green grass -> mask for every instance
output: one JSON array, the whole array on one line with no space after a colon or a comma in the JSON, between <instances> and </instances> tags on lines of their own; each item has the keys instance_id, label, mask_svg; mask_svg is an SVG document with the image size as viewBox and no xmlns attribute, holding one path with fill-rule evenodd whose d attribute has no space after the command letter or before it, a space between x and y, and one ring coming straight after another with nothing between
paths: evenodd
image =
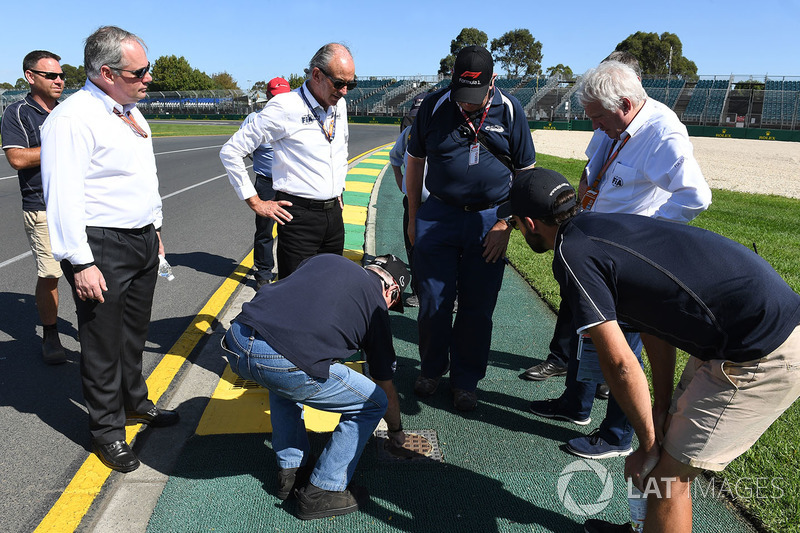
<instances>
[{"instance_id":1,"label":"green grass","mask_svg":"<svg viewBox=\"0 0 800 533\"><path fill-rule=\"evenodd\" d=\"M750 450L737 459L716 478L733 489L729 491L739 496L737 501L769 530L782 533L797 532L800 521L800 456L797 449L800 444L800 403L795 403L768 430ZM752 248L755 242L758 253L772 265L796 292L800 292L800 200L774 196L743 193L713 189L713 202L710 208L693 221L692 225L711 230ZM557 310L560 302L559 289L551 273L552 253L536 254L530 250L519 232L513 232L507 253L513 265L553 309ZM559 171L576 187L584 165L584 161L537 154L537 165ZM676 382L689 355L679 351L676 378Z\"/></svg>"},{"instance_id":2,"label":"green grass","mask_svg":"<svg viewBox=\"0 0 800 533\"><path fill-rule=\"evenodd\" d=\"M161 122L149 122L153 137L182 136L215 135L231 135L239 129L239 125L218 125L196 124L177 123Z\"/></svg>"}]
</instances>

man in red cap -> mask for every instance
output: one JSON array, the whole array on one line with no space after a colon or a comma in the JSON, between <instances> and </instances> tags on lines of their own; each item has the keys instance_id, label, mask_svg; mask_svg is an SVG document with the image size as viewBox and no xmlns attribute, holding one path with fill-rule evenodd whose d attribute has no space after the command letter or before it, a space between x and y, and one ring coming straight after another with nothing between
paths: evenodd
<instances>
[{"instance_id":1,"label":"man in red cap","mask_svg":"<svg viewBox=\"0 0 800 533\"><path fill-rule=\"evenodd\" d=\"M273 231L275 220L259 215L255 208L257 199L263 201L273 200L275 196L272 173L273 149L269 142L265 142L254 150L251 156L256 177L255 184L255 194L245 200L256 213L255 220L256 230L254 236L254 265L256 269L255 276L257 289L272 282L274 278ZM267 101L278 94L285 93L291 90L289 82L281 77L275 77L269 81L267 88ZM243 121L241 128L250 123L256 118L257 112L253 112Z\"/></svg>"}]
</instances>

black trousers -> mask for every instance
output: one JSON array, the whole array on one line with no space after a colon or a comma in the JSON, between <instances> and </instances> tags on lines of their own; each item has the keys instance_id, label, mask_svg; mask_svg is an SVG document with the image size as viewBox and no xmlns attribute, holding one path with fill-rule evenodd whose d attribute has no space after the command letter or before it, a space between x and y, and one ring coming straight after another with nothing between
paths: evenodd
<instances>
[{"instance_id":1,"label":"black trousers","mask_svg":"<svg viewBox=\"0 0 800 533\"><path fill-rule=\"evenodd\" d=\"M273 228L276 222L271 218L255 215L254 254L254 266L256 267L255 278L258 281L264 280L270 281L274 278L273 270L275 262L273 254ZM274 199L275 195L273 188L273 180L257 173L256 178L255 187L259 198L265 201Z\"/></svg>"},{"instance_id":2,"label":"black trousers","mask_svg":"<svg viewBox=\"0 0 800 533\"><path fill-rule=\"evenodd\" d=\"M278 225L277 261L279 279L283 279L296 270L300 263L309 257L322 253L332 253L340 255L343 253L345 235L342 214L342 210L337 201L334 206L327 209L308 208L295 204L285 209L293 216L292 220L283 225ZM280 192L276 194L276 199L283 199Z\"/></svg>"},{"instance_id":3,"label":"black trousers","mask_svg":"<svg viewBox=\"0 0 800 533\"><path fill-rule=\"evenodd\" d=\"M93 441L99 445L125 439L126 410L144 413L153 407L142 371L142 356L149 325L158 265L158 237L151 224L143 233L137 234L106 228L87 227L86 232L96 265L104 276L108 289L104 294L104 303L80 300L75 292L74 276L70 263L62 261L64 273L73 290L76 307L81 347L81 370L83 393L90 420L90 430Z\"/></svg>"}]
</instances>

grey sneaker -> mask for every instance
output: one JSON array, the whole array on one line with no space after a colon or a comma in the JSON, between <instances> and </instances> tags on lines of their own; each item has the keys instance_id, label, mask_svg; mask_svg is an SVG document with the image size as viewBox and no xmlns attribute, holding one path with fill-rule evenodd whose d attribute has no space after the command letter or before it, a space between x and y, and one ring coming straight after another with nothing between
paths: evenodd
<instances>
[{"instance_id":1,"label":"grey sneaker","mask_svg":"<svg viewBox=\"0 0 800 533\"><path fill-rule=\"evenodd\" d=\"M407 297L405 301L405 305L409 307L419 307L419 299L417 295L416 294L412 294Z\"/></svg>"},{"instance_id":2,"label":"grey sneaker","mask_svg":"<svg viewBox=\"0 0 800 533\"><path fill-rule=\"evenodd\" d=\"M310 483L297 491L298 505L298 518L305 520L323 518L348 514L356 511L370 500L367 490L363 487L351 485L344 491L326 491Z\"/></svg>"},{"instance_id":3,"label":"grey sneaker","mask_svg":"<svg viewBox=\"0 0 800 533\"><path fill-rule=\"evenodd\" d=\"M42 351L43 359L46 364L53 365L65 363L67 361L65 352L60 342L59 334L57 330L53 330L44 332L43 336Z\"/></svg>"},{"instance_id":4,"label":"grey sneaker","mask_svg":"<svg viewBox=\"0 0 800 533\"><path fill-rule=\"evenodd\" d=\"M428 378L421 375L416 379L414 386L414 393L418 396L423 397L427 397L433 395L438 387L439 379Z\"/></svg>"}]
</instances>

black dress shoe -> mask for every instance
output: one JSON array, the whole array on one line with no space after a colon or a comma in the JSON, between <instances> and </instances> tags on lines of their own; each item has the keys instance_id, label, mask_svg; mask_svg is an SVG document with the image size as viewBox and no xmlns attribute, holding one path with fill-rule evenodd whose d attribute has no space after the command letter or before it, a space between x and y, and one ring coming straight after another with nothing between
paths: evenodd
<instances>
[{"instance_id":1,"label":"black dress shoe","mask_svg":"<svg viewBox=\"0 0 800 533\"><path fill-rule=\"evenodd\" d=\"M529 368L518 376L522 379L530 381L542 381L555 376L562 376L567 374L567 366L556 359L549 358L541 363Z\"/></svg>"},{"instance_id":2,"label":"black dress shoe","mask_svg":"<svg viewBox=\"0 0 800 533\"><path fill-rule=\"evenodd\" d=\"M610 395L610 389L606 383L598 383L595 393L595 398L602 400L608 400Z\"/></svg>"},{"instance_id":3,"label":"black dress shoe","mask_svg":"<svg viewBox=\"0 0 800 533\"><path fill-rule=\"evenodd\" d=\"M126 412L126 422L136 424L147 424L153 427L164 427L174 425L179 422L179 415L176 411L160 409L155 406L143 414L132 412Z\"/></svg>"},{"instance_id":4,"label":"black dress shoe","mask_svg":"<svg viewBox=\"0 0 800 533\"><path fill-rule=\"evenodd\" d=\"M125 473L133 471L139 467L140 462L125 440L120 440L107 444L101 444L93 443L93 451L104 465L113 470Z\"/></svg>"}]
</instances>

